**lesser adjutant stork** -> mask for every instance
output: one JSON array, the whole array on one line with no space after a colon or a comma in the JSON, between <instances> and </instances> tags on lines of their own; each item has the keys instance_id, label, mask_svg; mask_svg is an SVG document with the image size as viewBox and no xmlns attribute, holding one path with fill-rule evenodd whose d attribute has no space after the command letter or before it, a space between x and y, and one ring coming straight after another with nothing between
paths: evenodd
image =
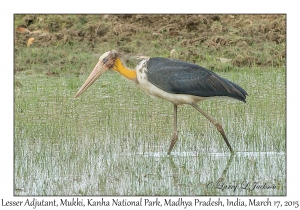
<instances>
[{"instance_id":1,"label":"lesser adjutant stork","mask_svg":"<svg viewBox=\"0 0 300 210\"><path fill-rule=\"evenodd\" d=\"M89 76L74 97L77 97L85 91L89 87L106 71L110 69L114 70L118 72L128 79L133 81L143 90L150 95L164 99L174 104L174 126L173 135L168 152L170 154L178 138L177 123L177 105L188 104L192 106L207 118L211 122L215 125L217 129L221 134L232 154L233 150L220 123L215 120L201 109L196 103L208 99L219 97L227 97L239 100L239 101L246 102L246 98L247 92L240 86L226 79L203 67L190 63L172 59L157 57L143 59L137 66L135 70L129 69L122 64L118 52L114 50L111 50L100 56L99 61Z\"/></svg>"}]
</instances>

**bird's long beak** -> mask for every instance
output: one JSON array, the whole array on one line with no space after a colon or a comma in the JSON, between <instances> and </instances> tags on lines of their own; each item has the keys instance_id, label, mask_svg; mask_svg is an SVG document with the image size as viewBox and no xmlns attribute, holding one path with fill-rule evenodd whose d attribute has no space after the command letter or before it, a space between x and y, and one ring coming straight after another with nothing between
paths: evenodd
<instances>
[{"instance_id":1,"label":"bird's long beak","mask_svg":"<svg viewBox=\"0 0 300 210\"><path fill-rule=\"evenodd\" d=\"M99 61L89 76L79 90L75 96L75 98L79 96L80 95L92 85L105 71L109 69L100 59Z\"/></svg>"}]
</instances>

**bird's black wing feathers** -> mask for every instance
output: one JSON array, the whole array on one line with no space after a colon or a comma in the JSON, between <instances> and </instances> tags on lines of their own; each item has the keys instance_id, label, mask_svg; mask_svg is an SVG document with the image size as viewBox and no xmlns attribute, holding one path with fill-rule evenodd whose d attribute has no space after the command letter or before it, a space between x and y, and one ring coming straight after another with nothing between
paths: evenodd
<instances>
[{"instance_id":1,"label":"bird's black wing feathers","mask_svg":"<svg viewBox=\"0 0 300 210\"><path fill-rule=\"evenodd\" d=\"M238 85L230 81L219 76L213 72L207 69L197 65L181 61L171 59L161 58L152 58L148 60L147 66L148 70L147 75L149 82L150 82L159 88L165 91L170 93L181 94L186 94L205 97L220 96L226 96L234 98L244 102L246 98L247 92L242 88Z\"/></svg>"}]
</instances>

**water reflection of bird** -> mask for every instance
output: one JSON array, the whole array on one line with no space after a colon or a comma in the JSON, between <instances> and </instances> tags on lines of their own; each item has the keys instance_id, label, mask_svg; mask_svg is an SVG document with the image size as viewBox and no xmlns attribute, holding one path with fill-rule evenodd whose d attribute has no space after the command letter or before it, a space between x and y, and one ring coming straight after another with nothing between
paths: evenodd
<instances>
[{"instance_id":1,"label":"water reflection of bird","mask_svg":"<svg viewBox=\"0 0 300 210\"><path fill-rule=\"evenodd\" d=\"M217 122L200 108L196 103L208 99L219 97L227 97L239 100L245 103L247 92L238 85L228 80L221 77L209 70L197 65L177 60L157 57L153 58L147 58L141 61L136 68L136 70L132 70L125 67L120 60L118 52L114 50L107 52L100 56L99 61L87 79L74 97L77 97L81 94L97 80L103 73L109 69L115 70L128 79L133 81L143 90L150 95L162 98L174 104L174 126L173 135L168 152L170 154L178 138L177 123L177 105L189 104L196 109L215 125L217 129L221 134L232 154L233 150L229 143L221 124Z\"/></svg>"}]
</instances>

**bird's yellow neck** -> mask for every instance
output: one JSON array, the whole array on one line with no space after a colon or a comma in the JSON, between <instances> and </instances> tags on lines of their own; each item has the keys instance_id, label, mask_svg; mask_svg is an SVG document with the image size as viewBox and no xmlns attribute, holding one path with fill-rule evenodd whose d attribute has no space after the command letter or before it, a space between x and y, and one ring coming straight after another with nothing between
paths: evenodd
<instances>
[{"instance_id":1,"label":"bird's yellow neck","mask_svg":"<svg viewBox=\"0 0 300 210\"><path fill-rule=\"evenodd\" d=\"M114 65L112 69L119 72L121 74L128 79L132 80L136 80L136 71L134 70L129 69L124 66L121 61L119 57L117 57L114 63Z\"/></svg>"}]
</instances>

